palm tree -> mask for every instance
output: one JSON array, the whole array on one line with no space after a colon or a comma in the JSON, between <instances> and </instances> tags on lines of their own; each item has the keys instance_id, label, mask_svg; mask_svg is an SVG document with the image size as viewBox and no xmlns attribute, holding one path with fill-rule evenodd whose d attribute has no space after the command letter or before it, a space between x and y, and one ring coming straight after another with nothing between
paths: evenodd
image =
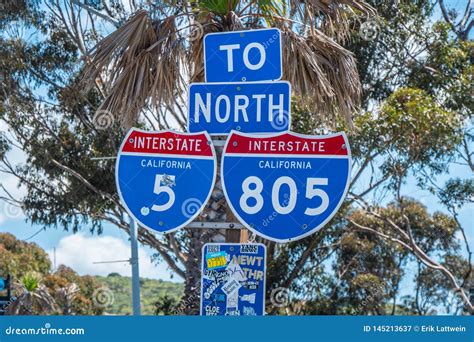
<instances>
[{"instance_id":1,"label":"palm tree","mask_svg":"<svg viewBox=\"0 0 474 342\"><path fill-rule=\"evenodd\" d=\"M170 115L184 128L185 116L182 109L187 86L190 82L203 80L203 37L205 33L267 27L278 27L283 33L283 79L289 80L295 93L311 112L330 120L342 115L350 124L351 113L357 108L361 91L355 60L352 54L339 44L348 40L351 23L361 17L375 16L375 10L362 0L321 0L299 1L265 0L242 1L238 0L203 0L194 2L176 1L165 1L153 2L134 13L124 24L97 44L87 56L83 78L88 89L93 86L99 86L105 98L99 110L106 110L115 114L128 126L135 123L141 111L150 110L155 113L160 126L166 126Z\"/></svg>"},{"instance_id":2,"label":"palm tree","mask_svg":"<svg viewBox=\"0 0 474 342\"><path fill-rule=\"evenodd\" d=\"M33 273L28 273L16 285L15 293L18 295L9 306L6 311L6 315L19 315L50 314L58 312L58 308L54 299L50 294L47 288L40 283L40 276Z\"/></svg>"},{"instance_id":3,"label":"palm tree","mask_svg":"<svg viewBox=\"0 0 474 342\"><path fill-rule=\"evenodd\" d=\"M80 291L79 286L75 283L70 283L66 285L55 290L55 295L56 301L61 308L62 315L70 315L74 314L74 303Z\"/></svg>"},{"instance_id":4,"label":"palm tree","mask_svg":"<svg viewBox=\"0 0 474 342\"><path fill-rule=\"evenodd\" d=\"M97 110L114 114L126 128L136 123L139 118L154 128L165 129L177 125L186 130L185 97L189 83L203 81L204 77L203 48L203 38L206 33L270 27L278 27L282 33L283 55L283 78L291 83L295 98L308 112L318 115L330 125L338 118L343 118L351 125L351 115L358 107L361 88L355 60L351 52L340 46L350 38L350 28L358 19L376 15L375 10L362 0L315 0L303 1L257 0L248 1L232 0L203 0L194 2L180 1L147 2L121 24L114 19L108 19L117 29L98 43L86 56L82 82L86 91L94 87L105 98ZM151 237L151 232L140 230L139 241L152 241L163 258L177 274L185 278L185 313L197 313L200 276L200 252L203 244L216 238L223 231L195 230L190 229L160 238ZM216 188L206 209L199 219L209 221L228 221L232 219L226 205L218 176ZM107 20L106 15L74 0L77 5L84 7ZM270 251L274 251L274 244L268 242Z\"/></svg>"}]
</instances>

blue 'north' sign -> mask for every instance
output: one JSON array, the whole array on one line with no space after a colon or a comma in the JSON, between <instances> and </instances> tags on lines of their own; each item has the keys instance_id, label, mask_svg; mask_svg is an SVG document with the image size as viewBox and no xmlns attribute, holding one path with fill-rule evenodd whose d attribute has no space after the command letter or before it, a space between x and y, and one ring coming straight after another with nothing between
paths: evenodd
<instances>
[{"instance_id":1,"label":"blue 'north' sign","mask_svg":"<svg viewBox=\"0 0 474 342\"><path fill-rule=\"evenodd\" d=\"M188 132L195 132L206 131L212 135L227 134L233 129L244 132L253 133L270 133L286 131L290 128L290 111L291 89L289 82L280 81L267 83L197 83L191 84L189 91L189 99Z\"/></svg>"},{"instance_id":2,"label":"blue 'north' sign","mask_svg":"<svg viewBox=\"0 0 474 342\"><path fill-rule=\"evenodd\" d=\"M264 244L254 244L210 243L203 246L202 263L201 306L201 315L209 316L214 315L253 316L259 316L264 314L265 300L266 250Z\"/></svg>"},{"instance_id":3,"label":"blue 'north' sign","mask_svg":"<svg viewBox=\"0 0 474 342\"><path fill-rule=\"evenodd\" d=\"M208 134L204 132L190 134L167 131L155 132L143 131L133 127L125 137L119 151L116 166L116 183L121 200L130 215L144 227L160 232L169 232L185 226L199 215L210 197L216 175L216 164L214 147Z\"/></svg>"},{"instance_id":4,"label":"blue 'north' sign","mask_svg":"<svg viewBox=\"0 0 474 342\"><path fill-rule=\"evenodd\" d=\"M282 76L282 67L281 34L277 28L266 29L213 33L207 34L204 38L204 46L205 78L206 82L227 82L266 81L279 80Z\"/></svg>"},{"instance_id":5,"label":"blue 'north' sign","mask_svg":"<svg viewBox=\"0 0 474 342\"><path fill-rule=\"evenodd\" d=\"M351 161L349 145L345 133L323 136L300 135L291 132L272 135L250 135L233 131L228 137L224 150L221 171L224 192L230 207L241 223L257 234L276 242L287 242L303 238L324 226L335 214L345 198L349 184Z\"/></svg>"}]
</instances>

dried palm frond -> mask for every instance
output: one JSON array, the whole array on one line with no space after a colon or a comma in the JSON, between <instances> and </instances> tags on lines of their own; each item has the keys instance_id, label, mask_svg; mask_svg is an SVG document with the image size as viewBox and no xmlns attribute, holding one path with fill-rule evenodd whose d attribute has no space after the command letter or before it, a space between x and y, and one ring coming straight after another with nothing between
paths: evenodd
<instances>
[{"instance_id":1,"label":"dried palm frond","mask_svg":"<svg viewBox=\"0 0 474 342\"><path fill-rule=\"evenodd\" d=\"M150 101L149 105L154 109L162 105L174 106L184 87L182 71L184 56L184 48L180 39L178 39L176 25L173 17L169 17L161 21L152 22L145 11L139 11L126 23L96 45L88 56L83 79L86 85L86 89L94 85L96 81L100 82L105 88L106 97L98 110L110 112L117 116L128 126L135 121L141 109Z\"/></svg>"},{"instance_id":2,"label":"dried palm frond","mask_svg":"<svg viewBox=\"0 0 474 342\"><path fill-rule=\"evenodd\" d=\"M265 18L268 25L279 27L283 33L284 77L292 83L294 91L316 112L331 119L340 114L348 119L358 103L361 91L355 60L351 53L335 42L344 39L347 35L350 23L349 16L375 15L375 10L361 0L324 0L290 1L289 11L287 2L280 0L251 1L247 2L234 0L197 1L190 10L184 9L159 21L151 21L146 11L139 11L117 30L97 44L87 57L83 80L87 89L96 84L102 88L105 98L99 110L112 112L127 126L136 120L139 113L145 107L159 113L164 108L180 108L184 102L181 97L185 90L184 76L191 82L204 81L203 42L204 35L211 32L232 31L244 29L243 19L247 28L261 27ZM188 36L183 39L182 32L190 31Z\"/></svg>"},{"instance_id":3,"label":"dried palm frond","mask_svg":"<svg viewBox=\"0 0 474 342\"><path fill-rule=\"evenodd\" d=\"M203 41L204 36L209 33L217 32L244 30L244 27L239 18L234 12L230 11L223 17L218 20L210 14L199 16L193 24L191 24L191 28L197 30L197 34L191 36L196 39L191 39L191 45L188 57L189 69L191 71L190 76L190 82L204 82L204 64Z\"/></svg>"},{"instance_id":4,"label":"dried palm frond","mask_svg":"<svg viewBox=\"0 0 474 342\"><path fill-rule=\"evenodd\" d=\"M283 78L291 82L294 95L300 95L306 105L310 106L314 112L333 119L338 115L342 115L351 126L351 112L356 108L359 102L361 87L357 71L355 59L351 53L317 30L313 30L313 33L306 37L301 36L290 30L282 28L283 43L284 73Z\"/></svg>"},{"instance_id":5,"label":"dried palm frond","mask_svg":"<svg viewBox=\"0 0 474 342\"><path fill-rule=\"evenodd\" d=\"M6 312L7 315L41 315L54 314L58 312L58 305L47 289L45 285L40 285L32 291L29 291L24 288L22 284L16 284L17 292L20 293L16 299L7 307Z\"/></svg>"},{"instance_id":6,"label":"dried palm frond","mask_svg":"<svg viewBox=\"0 0 474 342\"><path fill-rule=\"evenodd\" d=\"M79 286L75 283L71 283L67 285L59 288L55 289L56 297L56 301L62 310L62 314L67 315L71 315L73 312L74 301L76 300L77 296L80 291Z\"/></svg>"},{"instance_id":7,"label":"dried palm frond","mask_svg":"<svg viewBox=\"0 0 474 342\"><path fill-rule=\"evenodd\" d=\"M299 17L303 24L313 27L317 27L325 34L340 41L344 41L348 36L350 29L351 18L366 17L376 17L376 10L365 1L357 0L309 0L305 1L297 0L295 1L290 1L290 13Z\"/></svg>"}]
</instances>

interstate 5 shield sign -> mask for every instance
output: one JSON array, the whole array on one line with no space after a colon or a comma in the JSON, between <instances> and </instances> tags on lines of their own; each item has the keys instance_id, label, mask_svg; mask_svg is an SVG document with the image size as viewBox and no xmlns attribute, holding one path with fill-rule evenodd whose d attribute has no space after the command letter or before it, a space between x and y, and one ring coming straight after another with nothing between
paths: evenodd
<instances>
[{"instance_id":1,"label":"interstate 5 shield sign","mask_svg":"<svg viewBox=\"0 0 474 342\"><path fill-rule=\"evenodd\" d=\"M224 193L233 212L245 226L259 235L276 242L289 242L305 237L323 227L335 214L345 198L348 189L351 164L349 144L344 133L322 136L301 135L289 132L272 135L257 135L245 134L234 131L229 136L225 146L221 168Z\"/></svg>"},{"instance_id":2,"label":"interstate 5 shield sign","mask_svg":"<svg viewBox=\"0 0 474 342\"><path fill-rule=\"evenodd\" d=\"M209 135L205 132L194 133L190 134L167 131L152 132L131 128L120 147L116 165L116 183L121 200L130 215L144 227L160 232L169 232L183 227L197 217L209 199L216 178L216 167L215 152Z\"/></svg>"},{"instance_id":3,"label":"interstate 5 shield sign","mask_svg":"<svg viewBox=\"0 0 474 342\"><path fill-rule=\"evenodd\" d=\"M265 300L266 249L264 244L210 243L203 246L202 262L201 305L201 315L208 316L218 315L245 316L259 316L264 314Z\"/></svg>"}]
</instances>

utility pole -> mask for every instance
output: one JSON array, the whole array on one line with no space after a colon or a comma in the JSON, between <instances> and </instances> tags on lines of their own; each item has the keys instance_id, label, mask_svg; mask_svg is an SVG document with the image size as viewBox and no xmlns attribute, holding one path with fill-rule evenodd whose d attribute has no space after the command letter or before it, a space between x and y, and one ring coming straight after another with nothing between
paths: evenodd
<instances>
[{"instance_id":1,"label":"utility pole","mask_svg":"<svg viewBox=\"0 0 474 342\"><path fill-rule=\"evenodd\" d=\"M132 300L133 316L141 316L140 287L139 267L138 246L138 230L137 225L133 218L128 214L129 220L130 231L131 249L131 258L127 261L129 261L132 268ZM116 159L116 156L111 156L109 157L105 157L91 158L91 160L97 160ZM107 263L124 262L122 261L107 261L105 262L95 262L95 264L103 263Z\"/></svg>"},{"instance_id":2,"label":"utility pole","mask_svg":"<svg viewBox=\"0 0 474 342\"><path fill-rule=\"evenodd\" d=\"M140 291L139 265L138 248L138 234L137 225L133 218L129 216L130 220L130 228L131 250L131 257L130 261L132 269L132 294L133 316L141 316Z\"/></svg>"},{"instance_id":3,"label":"utility pole","mask_svg":"<svg viewBox=\"0 0 474 342\"><path fill-rule=\"evenodd\" d=\"M56 259L56 247L54 247L53 250L53 269L55 272L57 268Z\"/></svg>"}]
</instances>

